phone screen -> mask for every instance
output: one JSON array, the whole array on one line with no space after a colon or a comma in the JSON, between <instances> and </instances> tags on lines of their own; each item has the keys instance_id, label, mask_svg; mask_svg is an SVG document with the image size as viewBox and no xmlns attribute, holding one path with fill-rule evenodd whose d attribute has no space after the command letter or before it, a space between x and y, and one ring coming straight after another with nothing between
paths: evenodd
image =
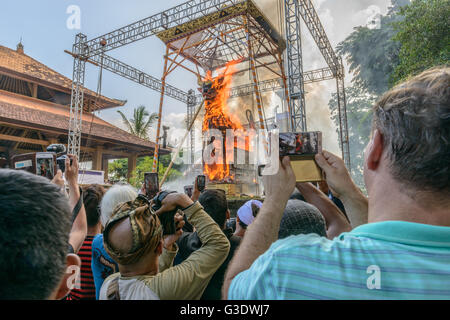
<instances>
[{"instance_id":1,"label":"phone screen","mask_svg":"<svg viewBox=\"0 0 450 320\"><path fill-rule=\"evenodd\" d=\"M159 185L158 174L156 173L146 173L144 174L145 186L147 197L152 198L159 192Z\"/></svg>"},{"instance_id":2,"label":"phone screen","mask_svg":"<svg viewBox=\"0 0 450 320\"><path fill-rule=\"evenodd\" d=\"M294 133L288 132L290 133L279 133L279 152L280 156L293 155L313 155L321 152L322 146L322 136L321 132L310 132Z\"/></svg>"},{"instance_id":3,"label":"phone screen","mask_svg":"<svg viewBox=\"0 0 450 320\"><path fill-rule=\"evenodd\" d=\"M54 176L55 171L53 155L48 153L37 153L36 156L36 173L38 176L42 176L47 178L51 180Z\"/></svg>"},{"instance_id":4,"label":"phone screen","mask_svg":"<svg viewBox=\"0 0 450 320\"><path fill-rule=\"evenodd\" d=\"M197 187L200 192L202 192L205 188L206 179L205 175L199 175L197 178Z\"/></svg>"}]
</instances>

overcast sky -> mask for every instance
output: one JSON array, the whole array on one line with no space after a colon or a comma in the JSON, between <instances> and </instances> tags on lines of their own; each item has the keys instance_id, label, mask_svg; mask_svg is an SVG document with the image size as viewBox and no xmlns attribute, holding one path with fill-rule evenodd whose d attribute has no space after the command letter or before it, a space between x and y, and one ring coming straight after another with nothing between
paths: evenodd
<instances>
[{"instance_id":1,"label":"overcast sky","mask_svg":"<svg viewBox=\"0 0 450 320\"><path fill-rule=\"evenodd\" d=\"M90 39L185 2L178 0L153 1L147 0L130 0L126 1L112 0L47 0L29 1L2 1L2 8L0 12L0 44L14 49L21 38L25 48L25 53L72 79L73 58L62 51L71 49L76 34L82 32ZM316 8L333 47L346 38L356 26L365 25L373 12L386 13L390 0L312 0ZM157 112L159 101L159 93L105 71L103 77L102 94L110 97L129 101L121 110L130 117L134 107L144 104L150 112ZM308 129L325 131L327 149L337 152L337 136L329 118L327 102L335 89L335 82L329 81L313 87L307 87L307 112L310 125ZM156 36L116 50L109 54L156 77L162 76L164 45ZM171 137L180 137L182 124L186 110L186 105L167 97L164 105L163 122L172 127ZM303 31L304 70L311 70L327 66L304 26ZM189 74L181 70L175 72L168 77L168 83L186 91L196 86L196 80ZM77 5L81 10L81 30L69 30L66 23L69 16L66 12L69 5ZM276 0L255 0L270 19L276 19ZM86 86L95 91L97 86L98 68L87 65ZM117 108L99 112L100 117L114 124L121 126ZM352 78L347 74L347 82Z\"/></svg>"}]
</instances>

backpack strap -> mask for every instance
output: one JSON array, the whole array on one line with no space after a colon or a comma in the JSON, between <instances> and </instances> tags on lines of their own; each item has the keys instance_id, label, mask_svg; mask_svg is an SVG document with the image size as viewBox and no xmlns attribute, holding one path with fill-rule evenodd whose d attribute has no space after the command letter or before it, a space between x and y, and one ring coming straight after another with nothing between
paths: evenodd
<instances>
[{"instance_id":1,"label":"backpack strap","mask_svg":"<svg viewBox=\"0 0 450 320\"><path fill-rule=\"evenodd\" d=\"M118 276L112 280L111 281L108 287L106 296L107 298L107 300L120 300L119 287L119 280L120 276Z\"/></svg>"}]
</instances>

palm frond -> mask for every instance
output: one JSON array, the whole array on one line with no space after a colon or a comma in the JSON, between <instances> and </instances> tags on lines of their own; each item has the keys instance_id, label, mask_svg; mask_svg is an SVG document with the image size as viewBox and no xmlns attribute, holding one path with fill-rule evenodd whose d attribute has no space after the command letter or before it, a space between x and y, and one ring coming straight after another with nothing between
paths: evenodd
<instances>
[{"instance_id":1,"label":"palm frond","mask_svg":"<svg viewBox=\"0 0 450 320\"><path fill-rule=\"evenodd\" d=\"M123 123L127 128L128 130L131 134L135 134L135 132L133 126L123 113L120 111L116 111L121 115Z\"/></svg>"}]
</instances>

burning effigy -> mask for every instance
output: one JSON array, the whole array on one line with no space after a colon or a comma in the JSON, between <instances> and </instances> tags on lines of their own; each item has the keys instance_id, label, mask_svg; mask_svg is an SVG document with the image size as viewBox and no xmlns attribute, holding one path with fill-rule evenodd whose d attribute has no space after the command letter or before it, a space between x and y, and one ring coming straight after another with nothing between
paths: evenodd
<instances>
[{"instance_id":1,"label":"burning effigy","mask_svg":"<svg viewBox=\"0 0 450 320\"><path fill-rule=\"evenodd\" d=\"M232 146L227 146L227 142L226 138L227 130L242 130L243 127L238 117L230 112L227 102L229 97L232 81L232 77L236 70L236 64L240 61L230 61L223 70L219 71L219 75L213 78L211 71L207 71L205 79L200 83L202 84L201 91L205 101L204 105L205 111L202 127L202 132L205 133L209 130L214 129L219 130L222 135L222 143L217 147L223 150L217 150L217 148L213 148L211 157L216 158L215 156L219 151L221 159L212 164L204 163L204 174L208 177L209 181L220 182L233 182L234 176L230 169L230 159L227 159L227 148L235 148L234 141ZM215 136L204 142L210 144L214 143Z\"/></svg>"}]
</instances>

